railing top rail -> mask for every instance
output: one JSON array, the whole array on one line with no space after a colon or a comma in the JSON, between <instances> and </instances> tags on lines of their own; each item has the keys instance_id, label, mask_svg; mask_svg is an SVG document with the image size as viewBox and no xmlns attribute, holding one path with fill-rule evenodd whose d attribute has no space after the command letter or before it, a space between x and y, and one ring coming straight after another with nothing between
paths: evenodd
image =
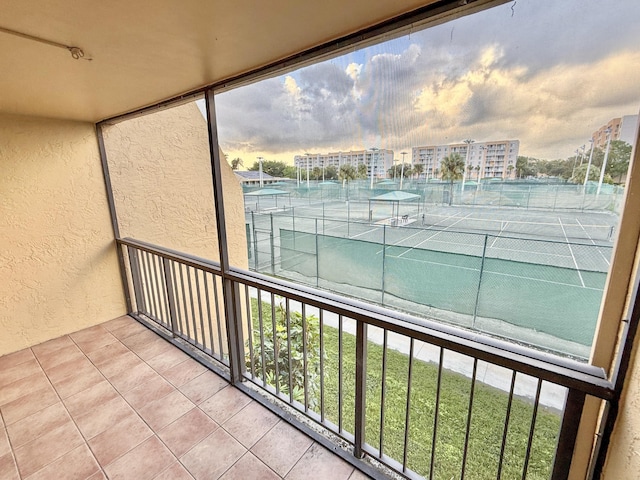
<instances>
[{"instance_id":1,"label":"railing top rail","mask_svg":"<svg viewBox=\"0 0 640 480\"><path fill-rule=\"evenodd\" d=\"M116 239L117 243L135 248L172 260L215 274L221 275L222 273L220 264L217 262L171 249L146 242L129 238Z\"/></svg>"},{"instance_id":2,"label":"railing top rail","mask_svg":"<svg viewBox=\"0 0 640 480\"><path fill-rule=\"evenodd\" d=\"M215 274L222 275L231 280L282 296L371 325L497 365L530 375L552 383L576 390L604 399L613 399L614 390L603 369L598 367L505 341L461 328L415 317L323 291L316 290L276 278L232 267L229 272L222 272L219 263L134 239L116 239L119 244L129 246Z\"/></svg>"}]
</instances>

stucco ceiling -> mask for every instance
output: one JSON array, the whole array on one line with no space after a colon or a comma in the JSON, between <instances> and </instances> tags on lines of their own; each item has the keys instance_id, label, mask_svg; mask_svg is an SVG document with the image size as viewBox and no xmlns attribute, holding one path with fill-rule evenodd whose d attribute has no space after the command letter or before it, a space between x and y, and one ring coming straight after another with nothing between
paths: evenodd
<instances>
[{"instance_id":1,"label":"stucco ceiling","mask_svg":"<svg viewBox=\"0 0 640 480\"><path fill-rule=\"evenodd\" d=\"M99 1L95 0L0 0L0 26L64 44L81 47L90 60L74 60L66 50L0 32L0 112L79 120L94 122L152 104L247 71L367 27L429 3L434 0L326 0L318 1L296 0L155 0L151 2L124 0Z\"/></svg>"}]
</instances>

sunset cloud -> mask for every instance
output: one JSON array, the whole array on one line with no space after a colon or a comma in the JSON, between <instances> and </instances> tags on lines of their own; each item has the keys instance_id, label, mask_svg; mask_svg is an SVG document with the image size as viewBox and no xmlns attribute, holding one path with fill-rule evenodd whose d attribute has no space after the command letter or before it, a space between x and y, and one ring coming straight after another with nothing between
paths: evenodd
<instances>
[{"instance_id":1,"label":"sunset cloud","mask_svg":"<svg viewBox=\"0 0 640 480\"><path fill-rule=\"evenodd\" d=\"M640 14L640 1L530 1L520 0L512 11L509 5L504 5L343 56L218 95L216 99L219 135L223 149L234 156L264 155L292 162L294 153L345 150L377 146L398 151L425 144L460 142L464 137L479 140L518 138L521 142L521 154L549 158L565 158L587 140L593 131L613 117L637 113L640 106L640 29L636 29L635 20Z\"/></svg>"}]
</instances>

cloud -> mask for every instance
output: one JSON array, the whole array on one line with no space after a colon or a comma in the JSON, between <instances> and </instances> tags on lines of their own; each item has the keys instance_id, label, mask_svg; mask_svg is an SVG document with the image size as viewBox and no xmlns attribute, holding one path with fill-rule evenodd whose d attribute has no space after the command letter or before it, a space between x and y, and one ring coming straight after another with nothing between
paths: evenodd
<instances>
[{"instance_id":1,"label":"cloud","mask_svg":"<svg viewBox=\"0 0 640 480\"><path fill-rule=\"evenodd\" d=\"M345 150L376 146L400 151L417 145L458 142L465 138L483 140L517 138L521 140L521 153L546 158L556 158L571 155L576 146L583 144L593 131L613 117L637 113L639 102L637 84L640 77L640 29L636 29L635 20L640 13L640 1L583 1L519 0L516 5L508 4L446 23L328 61L302 68L285 76L266 80L216 96L219 135L223 149L235 156L252 155L283 156L291 162L294 153Z\"/></svg>"}]
</instances>

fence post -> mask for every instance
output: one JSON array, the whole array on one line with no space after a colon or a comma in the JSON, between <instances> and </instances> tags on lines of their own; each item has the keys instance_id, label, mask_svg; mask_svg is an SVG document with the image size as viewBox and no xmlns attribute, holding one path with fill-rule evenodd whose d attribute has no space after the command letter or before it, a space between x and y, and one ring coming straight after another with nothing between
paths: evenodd
<instances>
[{"instance_id":1,"label":"fence post","mask_svg":"<svg viewBox=\"0 0 640 480\"><path fill-rule=\"evenodd\" d=\"M292 221L293 241L293 246L294 252L296 249L296 236L295 219L294 208L296 207L292 207L291 211L292 213Z\"/></svg>"},{"instance_id":2,"label":"fence post","mask_svg":"<svg viewBox=\"0 0 640 480\"><path fill-rule=\"evenodd\" d=\"M322 202L322 209L323 215L322 219L323 231L323 236L325 232L325 204L326 203Z\"/></svg>"},{"instance_id":3,"label":"fence post","mask_svg":"<svg viewBox=\"0 0 640 480\"><path fill-rule=\"evenodd\" d=\"M169 306L169 310L171 329L172 335L175 339L176 333L176 309L174 291L169 262L164 256L162 260L165 279L165 285ZM197 276L197 269L196 274Z\"/></svg>"},{"instance_id":4,"label":"fence post","mask_svg":"<svg viewBox=\"0 0 640 480\"><path fill-rule=\"evenodd\" d=\"M383 238L382 261L382 295L381 302L383 306L384 304L385 288L385 278L386 256L386 225L383 225Z\"/></svg>"},{"instance_id":5,"label":"fence post","mask_svg":"<svg viewBox=\"0 0 640 480\"><path fill-rule=\"evenodd\" d=\"M254 265L255 271L259 271L258 252L258 246L257 233L256 229L255 224L254 212L251 212L252 223L253 229L254 251Z\"/></svg>"},{"instance_id":6,"label":"fence post","mask_svg":"<svg viewBox=\"0 0 640 480\"><path fill-rule=\"evenodd\" d=\"M271 264L271 269L272 275L275 275L275 258L274 235L273 213L270 213L270 242Z\"/></svg>"},{"instance_id":7,"label":"fence post","mask_svg":"<svg viewBox=\"0 0 640 480\"><path fill-rule=\"evenodd\" d=\"M357 319L356 340L355 404L355 417L354 434L355 438L354 447L354 456L357 458L363 458L364 454L363 448L365 441L366 407L366 370L367 348L367 324Z\"/></svg>"},{"instance_id":8,"label":"fence post","mask_svg":"<svg viewBox=\"0 0 640 480\"><path fill-rule=\"evenodd\" d=\"M554 201L552 209L552 211L555 211L557 200L559 187L560 186L556 185L555 192Z\"/></svg>"},{"instance_id":9,"label":"fence post","mask_svg":"<svg viewBox=\"0 0 640 480\"><path fill-rule=\"evenodd\" d=\"M488 235L485 234L484 239L483 251L482 256L479 277L478 285L475 303L474 310L473 318L471 327L475 328L476 319L478 310L479 298L481 287L483 273L485 260L486 256L486 252L488 240Z\"/></svg>"},{"instance_id":10,"label":"fence post","mask_svg":"<svg viewBox=\"0 0 640 480\"><path fill-rule=\"evenodd\" d=\"M318 220L316 217L315 222L315 239L316 261L316 287L320 286L319 285L319 253L318 232Z\"/></svg>"},{"instance_id":11,"label":"fence post","mask_svg":"<svg viewBox=\"0 0 640 480\"><path fill-rule=\"evenodd\" d=\"M347 202L347 238L350 238L350 203L348 199Z\"/></svg>"},{"instance_id":12,"label":"fence post","mask_svg":"<svg viewBox=\"0 0 640 480\"><path fill-rule=\"evenodd\" d=\"M570 389L567 395L566 403L556 450L551 478L554 479L567 479L569 475L578 431L586 397L585 393L576 390Z\"/></svg>"},{"instance_id":13,"label":"fence post","mask_svg":"<svg viewBox=\"0 0 640 480\"><path fill-rule=\"evenodd\" d=\"M528 190L528 194L527 199L526 208L528 211L529 207L531 194L531 185L529 185Z\"/></svg>"}]
</instances>

